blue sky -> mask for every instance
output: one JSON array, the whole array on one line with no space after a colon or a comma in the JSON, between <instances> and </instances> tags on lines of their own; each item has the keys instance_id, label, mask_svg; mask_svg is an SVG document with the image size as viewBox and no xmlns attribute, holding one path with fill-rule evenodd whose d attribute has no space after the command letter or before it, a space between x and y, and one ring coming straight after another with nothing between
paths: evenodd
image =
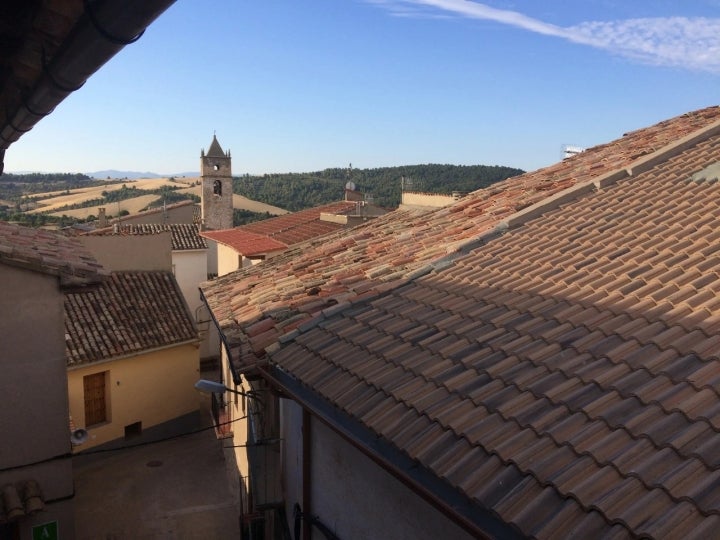
<instances>
[{"instance_id":1,"label":"blue sky","mask_svg":"<svg viewBox=\"0 0 720 540\"><path fill-rule=\"evenodd\" d=\"M509 165L531 170L559 161L563 145L593 146L684 112L720 103L720 0L544 0L488 1L444 0L212 0L179 0L151 25L138 42L125 48L6 152L6 171L78 172L111 169L173 173L198 170L200 149L208 147L215 132L221 145L233 153L233 173L305 172L349 165L360 168L426 163Z\"/></svg>"}]
</instances>

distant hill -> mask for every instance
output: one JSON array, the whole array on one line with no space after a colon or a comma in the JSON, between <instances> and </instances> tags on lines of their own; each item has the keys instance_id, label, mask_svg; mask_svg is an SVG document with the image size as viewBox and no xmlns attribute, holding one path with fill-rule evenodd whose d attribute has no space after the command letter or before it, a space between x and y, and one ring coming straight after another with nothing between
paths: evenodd
<instances>
[{"instance_id":1,"label":"distant hill","mask_svg":"<svg viewBox=\"0 0 720 540\"><path fill-rule=\"evenodd\" d=\"M161 174L150 172L127 171L111 170L98 171L85 173L88 177L99 179L125 179L132 180L144 178L156 178L179 177L195 177L201 174L198 172L187 172L171 174Z\"/></svg>"},{"instance_id":2,"label":"distant hill","mask_svg":"<svg viewBox=\"0 0 720 540\"><path fill-rule=\"evenodd\" d=\"M522 169L500 166L476 165L462 166L438 164L426 164L366 169L350 169L332 168L317 172L301 173L268 174L260 176L245 175L233 178L233 191L253 200L295 211L343 199L346 182L352 181L358 191L372 196L373 203L388 208L396 208L400 203L403 182L407 191L443 194L466 193L480 189L507 178L525 173Z\"/></svg>"}]
</instances>

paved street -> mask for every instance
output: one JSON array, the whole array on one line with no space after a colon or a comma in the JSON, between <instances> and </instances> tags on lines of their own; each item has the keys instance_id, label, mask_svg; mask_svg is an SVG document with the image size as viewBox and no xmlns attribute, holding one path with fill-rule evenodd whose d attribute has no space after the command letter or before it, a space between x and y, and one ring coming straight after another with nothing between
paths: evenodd
<instances>
[{"instance_id":1,"label":"paved street","mask_svg":"<svg viewBox=\"0 0 720 540\"><path fill-rule=\"evenodd\" d=\"M220 441L216 440L213 430L206 430L195 434L135 448L75 457L73 461L76 495L76 531L78 540L201 539L228 539L239 538L237 495L231 491Z\"/></svg>"}]
</instances>

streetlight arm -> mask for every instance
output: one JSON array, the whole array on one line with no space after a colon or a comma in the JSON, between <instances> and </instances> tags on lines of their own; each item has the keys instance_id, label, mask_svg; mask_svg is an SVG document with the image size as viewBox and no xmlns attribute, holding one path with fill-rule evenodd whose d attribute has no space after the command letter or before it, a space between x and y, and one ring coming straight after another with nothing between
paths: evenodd
<instances>
[{"instance_id":1,"label":"streetlight arm","mask_svg":"<svg viewBox=\"0 0 720 540\"><path fill-rule=\"evenodd\" d=\"M229 388L222 383L205 379L201 379L196 382L194 386L198 391L210 393L221 393L228 392L254 399L260 401L258 397L254 393L250 392L251 393L236 390Z\"/></svg>"}]
</instances>

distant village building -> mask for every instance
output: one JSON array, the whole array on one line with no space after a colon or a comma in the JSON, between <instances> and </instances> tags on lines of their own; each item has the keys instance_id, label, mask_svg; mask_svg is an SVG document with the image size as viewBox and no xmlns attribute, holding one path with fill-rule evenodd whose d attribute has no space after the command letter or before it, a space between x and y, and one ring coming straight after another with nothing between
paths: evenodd
<instances>
[{"instance_id":1,"label":"distant village building","mask_svg":"<svg viewBox=\"0 0 720 540\"><path fill-rule=\"evenodd\" d=\"M252 265L283 253L291 247L341 229L352 227L388 212L383 208L367 203L362 194L346 188L344 200L256 222L230 229L215 231L207 231L200 233L209 243L217 243L218 275L224 275L243 267Z\"/></svg>"}]
</instances>

